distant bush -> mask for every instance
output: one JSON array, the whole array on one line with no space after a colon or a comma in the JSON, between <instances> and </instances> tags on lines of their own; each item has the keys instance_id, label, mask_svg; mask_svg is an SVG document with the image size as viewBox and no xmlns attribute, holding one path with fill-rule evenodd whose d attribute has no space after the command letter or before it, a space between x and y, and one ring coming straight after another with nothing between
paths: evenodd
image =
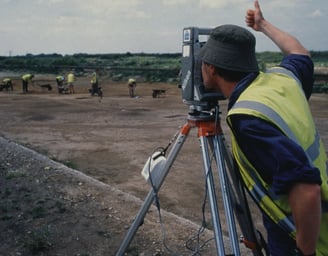
<instances>
[{"instance_id":1,"label":"distant bush","mask_svg":"<svg viewBox=\"0 0 328 256\"><path fill-rule=\"evenodd\" d=\"M48 55L44 54L36 55L28 54L25 56L0 57L0 68L3 70L19 72L47 73L56 74L65 73L70 70L74 70L76 73L83 74L97 69L101 71L116 80L125 80L130 77L143 77L144 80L150 82L164 82L177 80L180 68L180 54L134 54L130 53L122 54L89 54L77 53L79 54L68 55L50 54Z\"/></svg>"},{"instance_id":2,"label":"distant bush","mask_svg":"<svg viewBox=\"0 0 328 256\"><path fill-rule=\"evenodd\" d=\"M328 93L328 83L321 83L317 84L314 84L313 91L313 93Z\"/></svg>"}]
</instances>

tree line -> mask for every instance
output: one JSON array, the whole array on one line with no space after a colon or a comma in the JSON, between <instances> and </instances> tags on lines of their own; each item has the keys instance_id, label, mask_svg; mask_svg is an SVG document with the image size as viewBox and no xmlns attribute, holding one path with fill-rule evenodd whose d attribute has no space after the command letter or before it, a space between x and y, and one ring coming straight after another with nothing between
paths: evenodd
<instances>
[{"instance_id":1,"label":"tree line","mask_svg":"<svg viewBox=\"0 0 328 256\"><path fill-rule=\"evenodd\" d=\"M63 55L55 53L51 54L27 54L23 56L0 56L0 70L5 71L43 73L54 74L58 74L72 70L78 75L82 75L89 70L103 70L114 80L122 80L130 76L141 76L145 81L152 82L176 82L179 78L179 74L181 67L181 53L156 53L152 54L144 53L132 53L128 52L126 53L90 54L80 53L69 55ZM256 53L260 69L263 71L268 67L278 64L282 58L281 52L266 52ZM311 53L315 66L328 69L328 51L312 51ZM327 81L319 86L327 86Z\"/></svg>"}]
</instances>

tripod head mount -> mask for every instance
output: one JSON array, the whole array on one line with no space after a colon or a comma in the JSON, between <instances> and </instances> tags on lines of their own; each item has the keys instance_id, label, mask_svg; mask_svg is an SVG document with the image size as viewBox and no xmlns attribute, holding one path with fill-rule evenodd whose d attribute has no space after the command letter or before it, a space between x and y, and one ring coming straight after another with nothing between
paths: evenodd
<instances>
[{"instance_id":1,"label":"tripod head mount","mask_svg":"<svg viewBox=\"0 0 328 256\"><path fill-rule=\"evenodd\" d=\"M216 103L215 107L209 109L208 107L204 107L199 105L189 105L188 120L199 121L212 121L212 122L216 121L218 124L218 126L220 122L220 118L219 116L221 113L218 103L217 105Z\"/></svg>"}]
</instances>

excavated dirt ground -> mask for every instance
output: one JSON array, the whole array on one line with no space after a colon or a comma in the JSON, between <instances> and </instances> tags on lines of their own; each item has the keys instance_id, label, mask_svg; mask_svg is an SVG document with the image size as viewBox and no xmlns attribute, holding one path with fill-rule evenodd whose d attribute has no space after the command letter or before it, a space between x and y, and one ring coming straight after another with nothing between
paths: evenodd
<instances>
[{"instance_id":1,"label":"excavated dirt ground","mask_svg":"<svg viewBox=\"0 0 328 256\"><path fill-rule=\"evenodd\" d=\"M29 88L29 94L22 94L20 82L16 80L13 92L0 92L0 129L1 133L0 192L0 227L2 231L0 237L0 255L114 255L150 188L140 173L147 159L157 147L166 147L182 125L186 122L188 107L182 103L180 91L175 84L147 84L139 83L136 90L137 98L129 98L126 84L102 81L104 98L92 97L88 94L88 78L79 78L75 84L75 94L58 94L54 82L52 91L47 91L40 88L36 82ZM157 209L152 207L146 216L144 225L139 228L126 255L193 255L192 250L188 249L190 239L197 234L202 220L202 204L204 200L204 177L199 143L196 130L192 130L169 173L159 193L163 225L167 236L163 235ZM327 148L328 146L328 95L324 94L312 95L310 103L320 133ZM213 240L204 243L213 236L208 229L201 237L202 255L213 255L215 246ZM227 102L223 100L220 104L222 115L222 127L229 145L229 133L224 120ZM251 204L255 224L262 231L261 219L255 207ZM152 89L165 89L167 94L157 98L152 98ZM207 203L205 215L207 224L211 222ZM167 249L161 241L165 238Z\"/></svg>"}]
</instances>

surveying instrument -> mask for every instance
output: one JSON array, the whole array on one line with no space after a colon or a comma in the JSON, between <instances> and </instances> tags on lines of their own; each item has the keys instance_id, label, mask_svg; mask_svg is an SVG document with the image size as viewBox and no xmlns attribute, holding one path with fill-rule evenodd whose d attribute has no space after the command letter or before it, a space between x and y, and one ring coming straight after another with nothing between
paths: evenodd
<instances>
[{"instance_id":1,"label":"surveying instrument","mask_svg":"<svg viewBox=\"0 0 328 256\"><path fill-rule=\"evenodd\" d=\"M188 136L192 128L197 128L202 154L207 193L210 207L211 217L216 248L216 255L220 256L231 255L240 255L240 244L243 243L246 247L250 249L254 256L269 255L265 242L261 235L254 227L245 192L242 183L230 152L227 147L220 124L218 101L225 98L219 93L206 91L202 82L201 67L201 61L197 55L202 46L206 43L212 29L206 28L188 27L183 30L183 39L181 81L182 97L184 102L189 106L189 111L187 121L181 128L175 138L172 147L166 157L166 152L171 143L164 150L155 152L148 159L142 171L143 176L150 182L152 187L145 199L141 207L129 229L116 254L118 256L124 255L129 245L155 199L169 171ZM217 168L221 192L222 201L232 254L227 254L221 226L221 219L219 213L217 194L215 187L212 165L213 158ZM237 232L236 220L238 221L242 236L238 239Z\"/></svg>"}]
</instances>

